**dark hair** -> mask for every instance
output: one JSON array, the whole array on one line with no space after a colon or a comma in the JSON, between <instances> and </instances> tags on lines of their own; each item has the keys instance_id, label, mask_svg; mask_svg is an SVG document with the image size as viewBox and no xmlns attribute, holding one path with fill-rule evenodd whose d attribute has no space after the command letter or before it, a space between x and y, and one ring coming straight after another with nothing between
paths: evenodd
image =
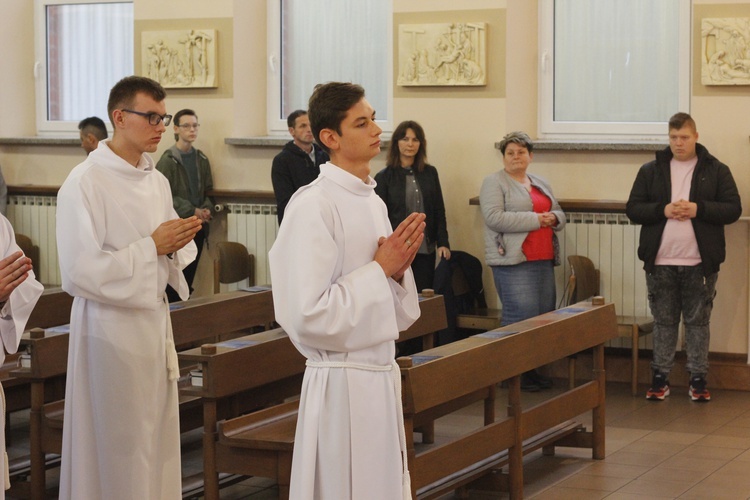
<instances>
[{"instance_id":1,"label":"dark hair","mask_svg":"<svg viewBox=\"0 0 750 500\"><path fill-rule=\"evenodd\" d=\"M194 110L185 108L179 111L174 115L173 122L175 126L180 126L180 119L184 116L188 115L189 116L195 116L197 120L197 115ZM175 133L174 136L177 142L179 138L179 134Z\"/></svg>"},{"instance_id":2,"label":"dark hair","mask_svg":"<svg viewBox=\"0 0 750 500\"><path fill-rule=\"evenodd\" d=\"M92 116L93 117L88 117L80 121L77 128L85 133L83 134L92 134L100 141L105 139L109 136L104 121L98 117Z\"/></svg>"},{"instance_id":3,"label":"dark hair","mask_svg":"<svg viewBox=\"0 0 750 500\"><path fill-rule=\"evenodd\" d=\"M330 149L320 140L320 132L324 129L334 130L341 136L341 123L346 116L347 112L365 96L365 90L359 85L350 83L330 82L325 84L317 86L309 100L308 111L312 130L315 140L326 152L330 153Z\"/></svg>"},{"instance_id":4,"label":"dark hair","mask_svg":"<svg viewBox=\"0 0 750 500\"><path fill-rule=\"evenodd\" d=\"M505 135L501 141L499 147L504 156L508 143L514 143L522 147L526 148L529 153L533 152L533 142L527 134L523 132L519 131L515 131Z\"/></svg>"},{"instance_id":5,"label":"dark hair","mask_svg":"<svg viewBox=\"0 0 750 500\"><path fill-rule=\"evenodd\" d=\"M669 130L678 130L682 128L687 125L692 128L693 132L697 132L696 124L692 117L687 113L679 112L670 117L668 124L669 126Z\"/></svg>"},{"instance_id":6,"label":"dark hair","mask_svg":"<svg viewBox=\"0 0 750 500\"><path fill-rule=\"evenodd\" d=\"M162 86L157 82L149 78L138 76L129 76L122 79L116 83L110 92L107 108L110 121L114 124L113 113L115 109L131 108L138 93L145 93L157 102L163 101L166 97L166 92Z\"/></svg>"},{"instance_id":7,"label":"dark hair","mask_svg":"<svg viewBox=\"0 0 750 500\"><path fill-rule=\"evenodd\" d=\"M424 131L420 124L415 121L408 120L401 122L393 132L386 162L387 167L398 168L402 167L398 142L406 136L408 129L412 129L420 145L415 157L413 167L422 172L426 163L426 153L427 143Z\"/></svg>"},{"instance_id":8,"label":"dark hair","mask_svg":"<svg viewBox=\"0 0 750 500\"><path fill-rule=\"evenodd\" d=\"M289 114L287 118L287 122L288 128L294 128L296 125L296 119L301 116L307 115L308 113L306 110L298 109Z\"/></svg>"}]
</instances>

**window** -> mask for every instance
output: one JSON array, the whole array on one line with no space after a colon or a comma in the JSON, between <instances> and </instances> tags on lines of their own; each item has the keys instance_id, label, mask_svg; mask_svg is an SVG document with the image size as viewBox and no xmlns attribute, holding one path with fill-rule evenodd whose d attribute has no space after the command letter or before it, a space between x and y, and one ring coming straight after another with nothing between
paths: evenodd
<instances>
[{"instance_id":1,"label":"window","mask_svg":"<svg viewBox=\"0 0 750 500\"><path fill-rule=\"evenodd\" d=\"M36 56L35 69L37 108L37 129L40 134L67 132L77 133L77 123L87 116L98 116L107 122L106 107L110 89L120 78L133 74L133 6L131 1L95 0L35 0L35 48Z\"/></svg>"},{"instance_id":2,"label":"window","mask_svg":"<svg viewBox=\"0 0 750 500\"><path fill-rule=\"evenodd\" d=\"M385 130L390 130L392 83L392 21L390 1L355 0L268 0L268 128L270 133L287 132L286 117L295 109L307 109L308 100L316 84L332 81L349 81L362 85L366 91L366 97L375 110L378 121Z\"/></svg>"},{"instance_id":3,"label":"window","mask_svg":"<svg viewBox=\"0 0 750 500\"><path fill-rule=\"evenodd\" d=\"M677 0L540 0L540 98L539 137L553 139L603 139L636 140L664 138L669 117L677 111L689 111L690 81L690 2Z\"/></svg>"}]
</instances>

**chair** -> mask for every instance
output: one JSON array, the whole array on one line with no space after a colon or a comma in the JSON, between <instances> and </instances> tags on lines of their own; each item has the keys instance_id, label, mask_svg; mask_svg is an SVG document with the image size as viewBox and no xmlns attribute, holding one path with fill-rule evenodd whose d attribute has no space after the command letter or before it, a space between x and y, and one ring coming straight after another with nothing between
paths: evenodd
<instances>
[{"instance_id":1,"label":"chair","mask_svg":"<svg viewBox=\"0 0 750 500\"><path fill-rule=\"evenodd\" d=\"M34 273L37 279L40 280L39 264L40 252L39 247L33 244L31 239L27 236L22 234L15 234L16 242L25 255L27 257L31 259Z\"/></svg>"},{"instance_id":2,"label":"chair","mask_svg":"<svg viewBox=\"0 0 750 500\"><path fill-rule=\"evenodd\" d=\"M254 261L254 256L248 253L247 249L243 244L235 242L220 242L216 244L217 250L217 257L214 261L214 293L220 293L220 284L227 284L239 282L247 278L250 286L255 285Z\"/></svg>"},{"instance_id":3,"label":"chair","mask_svg":"<svg viewBox=\"0 0 750 500\"><path fill-rule=\"evenodd\" d=\"M584 300L599 294L600 274L591 260L584 256L572 255L567 257L572 269L569 282L567 303L570 304ZM617 319L619 336L624 337L629 337L632 343L631 356L631 389L633 396L637 396L638 370L638 342L640 337L652 333L653 327L653 319L648 317L624 316L618 314ZM571 387L575 382L575 358L571 357L569 361L569 374Z\"/></svg>"},{"instance_id":4,"label":"chair","mask_svg":"<svg viewBox=\"0 0 750 500\"><path fill-rule=\"evenodd\" d=\"M482 262L474 256L463 251L455 250L451 252L451 260L441 262L439 266L448 266L449 274L445 276L445 290L439 290L440 287L436 283L435 288L438 293L443 293L446 298L446 309L451 301L455 313L455 328L460 329L479 330L483 332L496 329L500 326L501 310L487 307L482 279Z\"/></svg>"}]
</instances>

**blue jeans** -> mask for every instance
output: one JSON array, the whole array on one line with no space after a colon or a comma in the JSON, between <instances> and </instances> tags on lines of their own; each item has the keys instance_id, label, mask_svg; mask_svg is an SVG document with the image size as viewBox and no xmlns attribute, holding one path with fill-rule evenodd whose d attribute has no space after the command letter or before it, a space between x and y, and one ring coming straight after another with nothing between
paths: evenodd
<instances>
[{"instance_id":1,"label":"blue jeans","mask_svg":"<svg viewBox=\"0 0 750 500\"><path fill-rule=\"evenodd\" d=\"M693 376L697 375L706 376L708 369L708 357L710 332L709 325L718 273L704 277L702 265L695 266L655 266L654 272L646 275L649 304L654 318L653 339L653 361L651 365L653 370L668 375L673 367L678 338L678 328L681 315L685 326L685 337L687 356L687 369Z\"/></svg>"},{"instance_id":2,"label":"blue jeans","mask_svg":"<svg viewBox=\"0 0 750 500\"><path fill-rule=\"evenodd\" d=\"M525 262L509 266L491 266L495 284L502 306L502 327L507 325L549 312L555 309L556 294L553 261L549 260Z\"/></svg>"}]
</instances>

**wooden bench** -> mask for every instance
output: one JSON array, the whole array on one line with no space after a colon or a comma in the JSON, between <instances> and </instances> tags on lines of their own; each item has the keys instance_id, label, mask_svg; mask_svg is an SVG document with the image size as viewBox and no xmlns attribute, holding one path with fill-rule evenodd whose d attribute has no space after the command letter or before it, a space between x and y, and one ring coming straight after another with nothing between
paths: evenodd
<instances>
[{"instance_id":1,"label":"wooden bench","mask_svg":"<svg viewBox=\"0 0 750 500\"><path fill-rule=\"evenodd\" d=\"M517 498L522 482L521 453L544 447L549 452L555 444L593 446L595 459L604 457L604 405L603 342L616 334L613 306L595 307L585 304L577 308L569 308L553 316L547 315L514 326L527 332L502 339L494 337L503 333L491 333L474 337L399 360L400 364L412 365L415 360L432 362L403 367L405 413L413 487L421 487L420 498L435 498L455 488L465 485L504 464L512 464L511 490ZM273 477L279 482L279 498L287 498L298 402L291 402L218 424L217 470ZM523 412L520 405L520 373L547 361L574 351L584 345L597 348L601 356L597 379L577 389ZM451 443L417 454L414 449L413 430L419 426L478 400L484 400L485 427ZM509 417L495 423L494 410L495 386L498 381L510 378ZM581 425L567 420L589 408L595 411L594 433L584 433ZM529 345L536 346L537 342L547 342L539 357L529 349ZM570 332L580 330L588 332L577 338L568 339Z\"/></svg>"},{"instance_id":2,"label":"wooden bench","mask_svg":"<svg viewBox=\"0 0 750 500\"><path fill-rule=\"evenodd\" d=\"M486 308L488 309L479 308L456 316L457 327L462 328L485 331L493 330L500 327L501 323L501 309Z\"/></svg>"},{"instance_id":3,"label":"wooden bench","mask_svg":"<svg viewBox=\"0 0 750 500\"><path fill-rule=\"evenodd\" d=\"M291 456L295 435L298 401L290 402L219 423L212 426L208 417L214 413L211 407L212 401L223 394L246 389L251 386L262 393L268 391L268 385L274 373L279 377L303 376L304 368L304 359L296 350L284 333L284 340L268 346L262 352L257 345L235 350L219 349L215 355L204 355L195 350L180 354L181 359L200 363L203 368L203 388L193 390L185 389L183 393L200 395L204 401L204 446L205 499L218 500L217 473L222 472L275 478L279 486L279 498L288 498L291 469ZM400 333L398 342L422 336L424 343L431 342L436 332L446 327L447 322L443 297L438 295L430 298L420 298L421 316L410 328ZM277 358L290 356L290 348L300 359L300 365L290 361L282 362ZM423 426L427 435L431 430L431 422L426 421ZM301 384L295 389L299 395Z\"/></svg>"},{"instance_id":4,"label":"wooden bench","mask_svg":"<svg viewBox=\"0 0 750 500\"><path fill-rule=\"evenodd\" d=\"M522 462L524 451L545 447L549 453L557 445L591 447L594 459L604 458L604 413L605 409L604 342L617 336L614 305L593 306L588 302L572 306L399 360L402 370L404 415L413 494L415 498L437 498L453 490L469 485L506 464L510 468L506 483L512 498L523 498L523 473ZM520 376L523 372L588 348L594 348L595 366L592 381L524 410L521 405ZM416 448L412 438L414 429L425 416L431 419L482 398L485 402L485 418L482 426L439 446ZM501 380L508 380L508 415L496 421L490 406L494 406L492 390ZM587 410L593 410L593 432L585 432L571 419Z\"/></svg>"},{"instance_id":5,"label":"wooden bench","mask_svg":"<svg viewBox=\"0 0 750 500\"><path fill-rule=\"evenodd\" d=\"M45 494L45 453L60 453L62 437L62 423L55 422L56 417L63 418L61 413L49 412L44 419L45 386L49 381L64 376L67 369L68 333L46 332L42 338L31 338L30 332L25 332L21 344L31 356L31 363L29 368L18 368L12 371L14 377L30 380L31 384L30 440L31 456L30 484L17 485L21 492L30 487L32 499L42 499ZM175 343L179 351L207 341L211 342L222 338L232 332L242 331L254 326L266 325L275 321L271 290L254 293L237 291L181 302L171 313ZM200 427L202 423L200 401L184 395L181 399L181 430ZM43 433L47 436L43 444L42 437Z\"/></svg>"},{"instance_id":6,"label":"wooden bench","mask_svg":"<svg viewBox=\"0 0 750 500\"><path fill-rule=\"evenodd\" d=\"M26 328L47 328L69 322L73 298L58 287L45 289L28 319ZM5 361L0 369L0 378L6 398L6 439L8 427L8 418L10 413L29 408L31 403L29 380L16 378L11 372L19 367L21 355L25 353L23 348L19 347L19 351L11 355L7 355ZM63 397L64 393L64 384L56 384L48 388L45 399L49 401Z\"/></svg>"},{"instance_id":7,"label":"wooden bench","mask_svg":"<svg viewBox=\"0 0 750 500\"><path fill-rule=\"evenodd\" d=\"M579 301L600 295L600 272L595 267L593 261L586 256L570 255L568 259L572 269L568 284L568 302ZM629 338L631 343L631 391L633 396L637 396L639 347L639 337L653 333L653 318L644 316L618 315L617 320L619 336ZM569 360L569 379L571 387L575 385L575 357Z\"/></svg>"}]
</instances>

